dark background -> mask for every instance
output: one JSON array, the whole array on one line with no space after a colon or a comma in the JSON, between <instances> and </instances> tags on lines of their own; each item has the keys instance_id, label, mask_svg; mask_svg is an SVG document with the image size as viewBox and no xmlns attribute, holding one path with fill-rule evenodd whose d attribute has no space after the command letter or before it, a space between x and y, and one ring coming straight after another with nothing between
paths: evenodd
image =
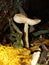
<instances>
[{"instance_id":1,"label":"dark background","mask_svg":"<svg viewBox=\"0 0 49 65\"><path fill-rule=\"evenodd\" d=\"M49 19L49 0L27 0L27 3L25 4L25 7L27 7L25 10L26 11L29 17L33 18L34 16L45 19L46 18L46 19ZM28 4L28 5L27 5Z\"/></svg>"}]
</instances>

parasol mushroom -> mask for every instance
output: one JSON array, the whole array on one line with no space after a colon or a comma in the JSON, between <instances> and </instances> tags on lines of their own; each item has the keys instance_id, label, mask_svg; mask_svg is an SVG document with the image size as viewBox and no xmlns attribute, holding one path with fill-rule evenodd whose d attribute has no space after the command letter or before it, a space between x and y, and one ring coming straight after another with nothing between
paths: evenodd
<instances>
[{"instance_id":1,"label":"parasol mushroom","mask_svg":"<svg viewBox=\"0 0 49 65\"><path fill-rule=\"evenodd\" d=\"M29 18L24 15L20 13L21 14L15 14L14 18L13 18L15 22L20 24L23 23L25 24L24 28L25 38L26 47L29 48L28 35L28 25L32 25L30 26L35 25L41 22L41 20L39 19L34 19L34 20Z\"/></svg>"}]
</instances>

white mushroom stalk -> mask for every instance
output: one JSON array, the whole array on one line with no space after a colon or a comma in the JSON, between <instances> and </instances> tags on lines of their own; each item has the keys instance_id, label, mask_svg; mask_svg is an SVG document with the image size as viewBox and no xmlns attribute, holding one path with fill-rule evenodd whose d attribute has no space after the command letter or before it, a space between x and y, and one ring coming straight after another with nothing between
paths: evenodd
<instances>
[{"instance_id":1,"label":"white mushroom stalk","mask_svg":"<svg viewBox=\"0 0 49 65\"><path fill-rule=\"evenodd\" d=\"M32 26L37 24L41 22L41 20L37 19L33 19L35 20L27 18L26 16L20 13L21 14L16 14L13 19L14 19L15 22L20 24L23 23L25 24L24 27L25 38L25 42L27 43L25 43L27 48L29 48L28 35L28 25Z\"/></svg>"},{"instance_id":2,"label":"white mushroom stalk","mask_svg":"<svg viewBox=\"0 0 49 65\"><path fill-rule=\"evenodd\" d=\"M25 47L29 48L29 44L28 37L28 24L25 24L24 27L24 31L25 37L24 35L25 39Z\"/></svg>"},{"instance_id":3,"label":"white mushroom stalk","mask_svg":"<svg viewBox=\"0 0 49 65\"><path fill-rule=\"evenodd\" d=\"M34 52L33 56L32 54L32 58L31 65L36 65L39 59L40 55L40 51L36 52Z\"/></svg>"}]
</instances>

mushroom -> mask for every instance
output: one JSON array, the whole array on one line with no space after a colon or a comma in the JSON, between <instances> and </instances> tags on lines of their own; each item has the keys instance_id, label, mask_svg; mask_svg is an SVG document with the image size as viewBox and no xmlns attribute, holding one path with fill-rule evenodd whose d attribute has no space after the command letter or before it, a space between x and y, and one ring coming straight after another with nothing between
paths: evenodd
<instances>
[{"instance_id":1,"label":"mushroom","mask_svg":"<svg viewBox=\"0 0 49 65\"><path fill-rule=\"evenodd\" d=\"M32 58L31 65L36 65L39 59L41 52L40 51L36 51L38 52L34 52L32 55Z\"/></svg>"},{"instance_id":2,"label":"mushroom","mask_svg":"<svg viewBox=\"0 0 49 65\"><path fill-rule=\"evenodd\" d=\"M31 19L30 19L24 15L20 13L21 14L16 14L13 18L15 22L20 24L23 23L25 24L24 27L25 39L25 43L27 48L29 48L28 35L28 25L32 26L37 24L41 22L41 20L39 19L33 19L35 20Z\"/></svg>"}]
</instances>

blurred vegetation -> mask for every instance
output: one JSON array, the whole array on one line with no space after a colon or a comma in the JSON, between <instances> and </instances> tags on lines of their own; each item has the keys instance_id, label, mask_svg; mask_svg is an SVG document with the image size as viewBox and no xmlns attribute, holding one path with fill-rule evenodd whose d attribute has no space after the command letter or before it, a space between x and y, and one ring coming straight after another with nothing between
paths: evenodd
<instances>
[{"instance_id":1,"label":"blurred vegetation","mask_svg":"<svg viewBox=\"0 0 49 65\"><path fill-rule=\"evenodd\" d=\"M19 9L18 6L21 6L22 8L23 4L26 0L2 0L0 1L0 14L1 16L0 16L0 34L1 36L0 36L0 40L4 34L4 36L7 35L8 37L12 41L12 43L15 43L13 44L14 47L18 46L17 47L22 47L22 44L21 44L22 33L20 30L16 25L15 23L13 23L13 19L12 18L13 18L14 15L19 12ZM11 19L12 19L12 20ZM12 22L11 21L12 21ZM11 25L12 24L12 25Z\"/></svg>"}]
</instances>

